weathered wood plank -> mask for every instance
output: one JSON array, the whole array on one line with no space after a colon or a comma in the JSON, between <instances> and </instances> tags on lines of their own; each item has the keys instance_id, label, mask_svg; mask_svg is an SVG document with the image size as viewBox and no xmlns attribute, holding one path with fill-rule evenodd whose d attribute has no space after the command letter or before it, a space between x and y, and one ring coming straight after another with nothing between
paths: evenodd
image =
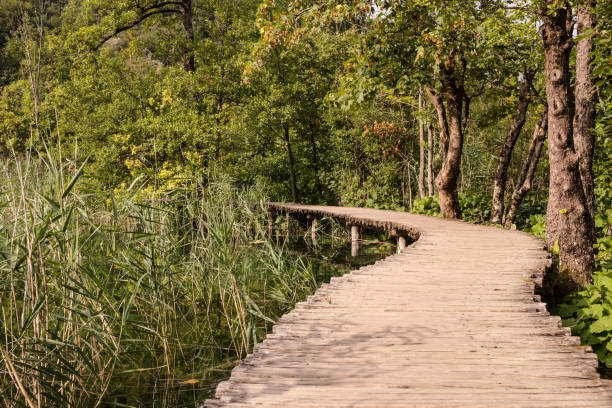
<instances>
[{"instance_id":1,"label":"weathered wood plank","mask_svg":"<svg viewBox=\"0 0 612 408\"><path fill-rule=\"evenodd\" d=\"M598 377L596 356L565 328L558 317L550 316L534 289L541 283L550 260L541 240L523 233L404 213L359 208L327 207L272 203L270 208L317 217L338 217L350 224L378 228L418 240L400 253L332 280L278 321L270 335L233 371L230 379L218 385L216 399L205 401L205 407L383 407L387 408L410 407L612 407L612 384Z\"/></svg>"}]
</instances>

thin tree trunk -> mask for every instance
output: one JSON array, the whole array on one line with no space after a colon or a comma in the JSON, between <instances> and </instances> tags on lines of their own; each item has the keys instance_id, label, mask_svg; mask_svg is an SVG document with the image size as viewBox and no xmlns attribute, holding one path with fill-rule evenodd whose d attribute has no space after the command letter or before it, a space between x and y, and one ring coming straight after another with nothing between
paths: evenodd
<instances>
[{"instance_id":1,"label":"thin tree trunk","mask_svg":"<svg viewBox=\"0 0 612 408\"><path fill-rule=\"evenodd\" d=\"M465 130L467 127L470 111L471 98L466 95L464 95L464 112L462 126L463 131L465 134Z\"/></svg>"},{"instance_id":2,"label":"thin tree trunk","mask_svg":"<svg viewBox=\"0 0 612 408\"><path fill-rule=\"evenodd\" d=\"M314 134L314 130L311 122L310 127L310 139L313 161L313 168L314 172L315 180L319 201L323 201L323 194L321 182L319 176L319 167L317 151L316 142Z\"/></svg>"},{"instance_id":3,"label":"thin tree trunk","mask_svg":"<svg viewBox=\"0 0 612 408\"><path fill-rule=\"evenodd\" d=\"M535 71L530 72L524 72L524 77L520 84L519 99L517 107L510 130L506 136L499 158L494 184L492 201L491 224L501 224L504 211L504 199L507 180L507 173L511 157L514 147L524 125L530 100L530 90Z\"/></svg>"},{"instance_id":4,"label":"thin tree trunk","mask_svg":"<svg viewBox=\"0 0 612 408\"><path fill-rule=\"evenodd\" d=\"M185 32L185 37L187 41L188 50L184 62L184 67L185 71L190 72L195 71L195 62L193 46L194 44L193 19L192 4L192 0L182 0L183 20L183 25Z\"/></svg>"},{"instance_id":5,"label":"thin tree trunk","mask_svg":"<svg viewBox=\"0 0 612 408\"><path fill-rule=\"evenodd\" d=\"M433 135L432 124L428 122L428 131L427 154L428 161L427 170L427 176L428 196L431 197L434 195L433 176Z\"/></svg>"},{"instance_id":6,"label":"thin tree trunk","mask_svg":"<svg viewBox=\"0 0 612 408\"><path fill-rule=\"evenodd\" d=\"M542 24L542 35L545 53L545 67L546 89L548 108L548 145L550 170L546 230L547 245L552 249L557 242L559 252L560 270L577 284L586 284L590 282L594 267L593 246L593 223L588 210L579 170L579 158L575 150L572 125L573 119L573 100L570 82L569 59L572 46L571 31L571 10L566 2L564 8L558 6L558 0L546 0L541 12Z\"/></svg>"},{"instance_id":7,"label":"thin tree trunk","mask_svg":"<svg viewBox=\"0 0 612 408\"><path fill-rule=\"evenodd\" d=\"M221 144L222 136L220 128L221 120L220 116L223 108L223 97L222 95L217 98L217 114L215 118L216 125L215 132L215 161L218 161L220 157Z\"/></svg>"},{"instance_id":8,"label":"thin tree trunk","mask_svg":"<svg viewBox=\"0 0 612 408\"><path fill-rule=\"evenodd\" d=\"M419 162L418 185L419 195L422 200L425 196L425 153L424 130L424 124L422 118L419 116L418 120L419 132ZM422 93L419 89L418 104L419 115L423 114L422 113Z\"/></svg>"},{"instance_id":9,"label":"thin tree trunk","mask_svg":"<svg viewBox=\"0 0 612 408\"><path fill-rule=\"evenodd\" d=\"M407 169L407 176L409 199L409 210L412 210L413 197L412 186L411 175L411 171L410 162L408 162Z\"/></svg>"},{"instance_id":10,"label":"thin tree trunk","mask_svg":"<svg viewBox=\"0 0 612 408\"><path fill-rule=\"evenodd\" d=\"M463 85L461 81L456 81L452 72L445 72L442 81L448 108L449 126L448 149L441 169L436 178L436 185L438 190L440 207L442 216L446 218L460 218L461 216L457 191L457 183L460 172L461 159L463 143L462 118L462 113L464 93Z\"/></svg>"},{"instance_id":11,"label":"thin tree trunk","mask_svg":"<svg viewBox=\"0 0 612 408\"><path fill-rule=\"evenodd\" d=\"M579 158L579 168L581 180L587 206L591 219L594 219L595 210L594 183L592 170L594 147L594 137L592 131L595 125L595 104L596 99L594 81L592 74L591 54L593 50L592 36L588 35L578 40L576 46L575 107L575 114L573 123L575 148ZM596 22L591 10L595 5L595 1L586 1L583 5L578 6L577 15L577 36L583 35L589 30L595 28Z\"/></svg>"},{"instance_id":12,"label":"thin tree trunk","mask_svg":"<svg viewBox=\"0 0 612 408\"><path fill-rule=\"evenodd\" d=\"M295 170L294 161L292 150L290 142L290 135L289 128L288 124L283 124L283 136L287 153L288 161L288 167L290 175L290 181L291 187L292 199L294 203L299 203L299 192L297 186Z\"/></svg>"},{"instance_id":13,"label":"thin tree trunk","mask_svg":"<svg viewBox=\"0 0 612 408\"><path fill-rule=\"evenodd\" d=\"M541 153L547 130L547 107L545 106L542 112L534 130L532 140L527 154L521 168L514 191L510 200L508 213L505 220L505 224L506 228L510 228L514 222L524 196L527 192L531 190L533 179Z\"/></svg>"}]
</instances>

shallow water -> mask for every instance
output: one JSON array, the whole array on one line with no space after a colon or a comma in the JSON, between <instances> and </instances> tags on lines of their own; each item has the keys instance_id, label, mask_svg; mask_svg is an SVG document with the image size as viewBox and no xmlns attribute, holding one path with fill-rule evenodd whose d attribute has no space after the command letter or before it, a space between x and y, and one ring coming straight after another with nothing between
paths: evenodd
<instances>
[{"instance_id":1,"label":"shallow water","mask_svg":"<svg viewBox=\"0 0 612 408\"><path fill-rule=\"evenodd\" d=\"M290 241L285 241L284 237L279 239L279 245L288 256L301 257L311 269L317 288L323 283L329 282L332 277L340 276L350 271L375 262L395 252L397 247L388 241L386 236L373 233L365 233L360 243L357 256L354 245L346 235L340 236L335 236L321 232L317 237L317 242L313 243L309 231L293 231ZM174 381L170 384L150 376L151 383L144 384L140 381L130 387L126 387L129 397L117 398L109 406L120 406L124 407L137 406L165 406L164 402L159 399L163 393L154 390L162 390L174 394L179 403L172 405L178 408L182 407L199 408L205 399L214 397L215 390L218 383L230 377L232 369L242 361L230 350L222 351L217 349L217 357L213 363L205 366L206 360L201 361L203 366L195 376L194 380L182 381ZM272 325L268 325L267 329L271 330ZM127 388L133 389L131 393ZM273 309L275 305L269 305Z\"/></svg>"},{"instance_id":2,"label":"shallow water","mask_svg":"<svg viewBox=\"0 0 612 408\"><path fill-rule=\"evenodd\" d=\"M348 272L373 263L395 252L396 245L384 240L385 237L372 233L364 235L359 243L358 255L354 256L353 244L347 240L321 234L315 245L307 234L299 236L286 246L288 253L295 256L303 256L311 266L318 287L323 283L328 283L332 277L340 276ZM216 386L219 382L229 378L232 368L240 363L240 360L228 360L220 363L225 365L225 367L212 370L210 378L206 383L207 393L197 393L205 398L213 398ZM182 405L186 407L194 407L194 405ZM200 382L199 387L205 385Z\"/></svg>"}]
</instances>

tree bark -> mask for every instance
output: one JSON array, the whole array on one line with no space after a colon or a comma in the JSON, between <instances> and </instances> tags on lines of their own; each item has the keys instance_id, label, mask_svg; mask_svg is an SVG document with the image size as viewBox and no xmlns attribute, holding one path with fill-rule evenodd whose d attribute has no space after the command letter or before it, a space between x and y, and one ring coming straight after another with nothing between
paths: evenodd
<instances>
[{"instance_id":1,"label":"tree bark","mask_svg":"<svg viewBox=\"0 0 612 408\"><path fill-rule=\"evenodd\" d=\"M595 210L594 183L592 170L594 149L594 137L592 130L595 125L595 113L596 97L594 81L592 73L592 61L591 54L593 50L593 43L591 34L577 40L576 47L575 105L575 114L573 122L574 134L574 145L579 158L579 168L581 180L587 206L591 219L594 219ZM577 35L580 36L595 28L596 22L591 10L595 5L595 1L587 1L577 9Z\"/></svg>"},{"instance_id":2,"label":"tree bark","mask_svg":"<svg viewBox=\"0 0 612 408\"><path fill-rule=\"evenodd\" d=\"M445 72L442 78L442 82L448 109L448 114L450 125L448 128L449 132L447 153L441 169L436 178L436 185L438 190L440 207L443 218L461 218L457 189L457 181L459 177L463 143L462 114L464 91L462 81L456 81L451 72Z\"/></svg>"},{"instance_id":3,"label":"tree bark","mask_svg":"<svg viewBox=\"0 0 612 408\"><path fill-rule=\"evenodd\" d=\"M323 192L321 182L319 176L319 168L317 150L313 127L311 122L310 127L310 139L313 161L313 167L315 179L316 186L319 199L321 202L323 199Z\"/></svg>"},{"instance_id":4,"label":"tree bark","mask_svg":"<svg viewBox=\"0 0 612 408\"><path fill-rule=\"evenodd\" d=\"M545 53L545 67L546 91L548 107L548 143L550 174L546 227L546 241L550 249L557 243L559 251L560 270L576 283L585 284L590 282L594 267L593 246L593 222L588 210L579 170L579 158L575 150L572 125L573 119L573 100L570 82L569 59L572 46L570 17L571 9L567 3L562 3L560 8L557 0L546 0L541 12L542 24L542 35Z\"/></svg>"},{"instance_id":5,"label":"tree bark","mask_svg":"<svg viewBox=\"0 0 612 408\"><path fill-rule=\"evenodd\" d=\"M425 152L424 129L424 124L422 118L419 116L418 120L419 132L419 162L418 185L419 195L422 200L426 196L425 189ZM421 115L422 111L422 95L421 90L419 90L418 103L418 107L419 115Z\"/></svg>"},{"instance_id":6,"label":"tree bark","mask_svg":"<svg viewBox=\"0 0 612 408\"><path fill-rule=\"evenodd\" d=\"M433 135L432 124L428 122L428 131L427 154L428 161L427 170L427 176L428 196L431 197L434 195L433 178Z\"/></svg>"},{"instance_id":7,"label":"tree bark","mask_svg":"<svg viewBox=\"0 0 612 408\"><path fill-rule=\"evenodd\" d=\"M530 100L530 90L535 71L530 72L524 72L519 91L519 99L516 111L509 131L505 139L499 158L494 183L492 201L491 224L501 224L504 211L504 199L507 180L507 173L511 157L514 147L524 125Z\"/></svg>"},{"instance_id":8,"label":"tree bark","mask_svg":"<svg viewBox=\"0 0 612 408\"><path fill-rule=\"evenodd\" d=\"M297 186L295 170L294 161L290 140L290 135L289 128L288 124L283 124L283 135L285 146L287 152L288 164L288 168L290 176L290 183L291 187L292 199L294 203L299 203L299 192Z\"/></svg>"},{"instance_id":9,"label":"tree bark","mask_svg":"<svg viewBox=\"0 0 612 408\"><path fill-rule=\"evenodd\" d=\"M448 138L449 133L445 107L442 98L439 93L432 89L433 88L426 87L426 91L429 99L436 111L438 120L440 150L442 157L443 163L446 159L446 155L448 148L449 143Z\"/></svg>"},{"instance_id":10,"label":"tree bark","mask_svg":"<svg viewBox=\"0 0 612 408\"><path fill-rule=\"evenodd\" d=\"M185 37L187 41L189 47L185 56L184 65L184 71L191 72L195 71L195 61L193 47L194 40L193 23L192 0L182 0L183 20L183 25L185 32Z\"/></svg>"},{"instance_id":11,"label":"tree bark","mask_svg":"<svg viewBox=\"0 0 612 408\"><path fill-rule=\"evenodd\" d=\"M535 127L529 149L521 168L514 191L510 200L508 212L505 221L506 228L510 228L514 222L524 196L527 192L531 190L533 179L541 153L547 131L547 117L548 113L546 105Z\"/></svg>"}]
</instances>

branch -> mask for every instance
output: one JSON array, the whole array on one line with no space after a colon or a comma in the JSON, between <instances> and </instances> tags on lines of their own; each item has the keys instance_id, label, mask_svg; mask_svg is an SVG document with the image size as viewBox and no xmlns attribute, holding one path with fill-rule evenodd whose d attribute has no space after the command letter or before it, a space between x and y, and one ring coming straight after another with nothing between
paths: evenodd
<instances>
[{"instance_id":1,"label":"branch","mask_svg":"<svg viewBox=\"0 0 612 408\"><path fill-rule=\"evenodd\" d=\"M128 25L117 28L113 33L103 38L101 42L93 48L94 51L98 50L101 46L105 44L106 42L120 33L128 30L138 25L147 18L157 14L168 13L182 14L182 11L178 9L159 9L161 10L156 10L145 14L141 16L136 20Z\"/></svg>"},{"instance_id":2,"label":"branch","mask_svg":"<svg viewBox=\"0 0 612 408\"><path fill-rule=\"evenodd\" d=\"M171 5L180 7L184 9L184 3L179 1L166 1L161 3L160 3L152 5L153 6L145 7L137 6L141 13L146 13L152 10L161 8L166 6L170 6Z\"/></svg>"},{"instance_id":3,"label":"branch","mask_svg":"<svg viewBox=\"0 0 612 408\"><path fill-rule=\"evenodd\" d=\"M530 87L532 91L532 95L536 97L536 98L542 105L546 105L548 103L542 95L540 90L536 89L532 82L530 85Z\"/></svg>"}]
</instances>

